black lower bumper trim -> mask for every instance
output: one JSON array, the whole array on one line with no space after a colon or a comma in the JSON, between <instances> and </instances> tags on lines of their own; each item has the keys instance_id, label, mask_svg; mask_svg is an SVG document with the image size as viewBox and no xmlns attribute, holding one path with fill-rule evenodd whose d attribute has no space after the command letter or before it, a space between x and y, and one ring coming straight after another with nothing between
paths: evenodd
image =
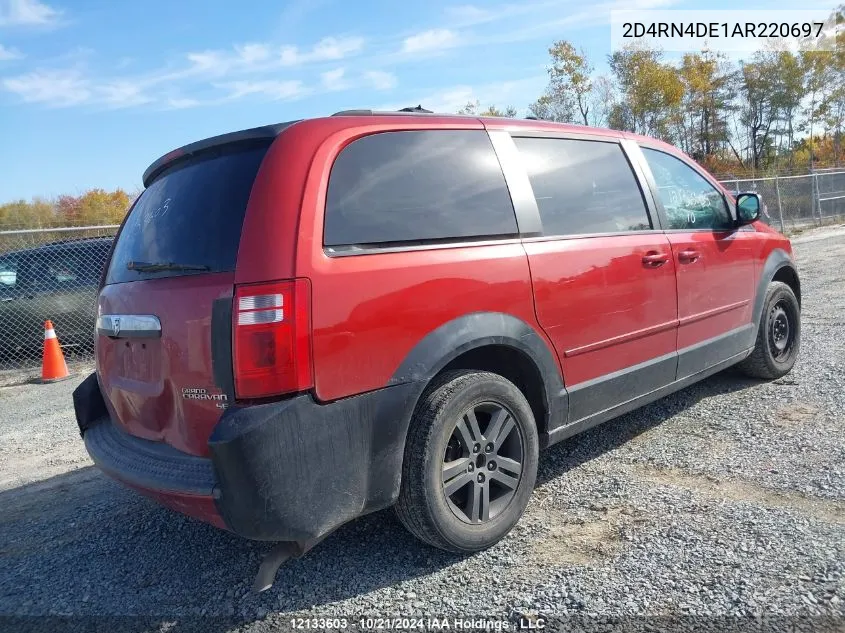
<instances>
[{"instance_id":1,"label":"black lower bumper trim","mask_svg":"<svg viewBox=\"0 0 845 633\"><path fill-rule=\"evenodd\" d=\"M155 491L208 496L212 496L216 481L211 460L184 453L166 444L142 439L129 434L107 419L85 430L84 439L87 451L97 466L105 472L130 484Z\"/></svg>"},{"instance_id":2,"label":"black lower bumper trim","mask_svg":"<svg viewBox=\"0 0 845 633\"><path fill-rule=\"evenodd\" d=\"M251 539L282 541L307 541L318 538L357 516L392 505L398 497L405 437L414 403L423 383L407 383L325 404L319 404L309 395L301 395L282 402L228 409L215 429L209 441L210 452L219 484L216 501L221 516L233 532Z\"/></svg>"},{"instance_id":3,"label":"black lower bumper trim","mask_svg":"<svg viewBox=\"0 0 845 633\"><path fill-rule=\"evenodd\" d=\"M257 540L311 542L322 537L349 520L392 505L398 497L406 434L416 401L426 383L408 382L326 404L317 403L311 395L301 395L279 402L226 409L209 439L210 460L185 454L164 443L149 441L130 435L106 416L93 417L106 409L95 377L74 393L78 423L91 458L101 470L129 484L157 492L211 496L228 529L243 537Z\"/></svg>"}]
</instances>

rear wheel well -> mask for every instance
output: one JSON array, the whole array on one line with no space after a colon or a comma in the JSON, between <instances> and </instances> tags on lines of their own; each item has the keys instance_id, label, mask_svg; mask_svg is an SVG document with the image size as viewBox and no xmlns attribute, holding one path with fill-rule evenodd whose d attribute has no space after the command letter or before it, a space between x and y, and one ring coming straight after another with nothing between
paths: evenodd
<instances>
[{"instance_id":1,"label":"rear wheel well","mask_svg":"<svg viewBox=\"0 0 845 633\"><path fill-rule=\"evenodd\" d=\"M542 435L547 431L547 398L541 374L537 366L529 356L514 348L503 345L486 345L463 353L444 366L440 373L460 369L485 371L497 374L512 382L525 396L532 410L538 431Z\"/></svg>"},{"instance_id":2,"label":"rear wheel well","mask_svg":"<svg viewBox=\"0 0 845 633\"><path fill-rule=\"evenodd\" d=\"M782 266L775 274L772 280L785 283L791 288L797 299L800 307L801 304L801 299L800 282L796 272L791 266Z\"/></svg>"}]
</instances>

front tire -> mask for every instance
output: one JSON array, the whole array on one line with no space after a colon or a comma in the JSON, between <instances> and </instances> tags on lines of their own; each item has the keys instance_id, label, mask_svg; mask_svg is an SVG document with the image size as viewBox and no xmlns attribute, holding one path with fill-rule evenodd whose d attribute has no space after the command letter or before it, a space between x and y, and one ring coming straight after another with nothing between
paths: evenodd
<instances>
[{"instance_id":1,"label":"front tire","mask_svg":"<svg viewBox=\"0 0 845 633\"><path fill-rule=\"evenodd\" d=\"M739 368L751 377L769 380L780 378L789 372L795 364L800 347L801 332L800 305L793 291L787 284L780 282L772 282L767 291L759 324L756 342L752 354L739 364Z\"/></svg>"},{"instance_id":2,"label":"front tire","mask_svg":"<svg viewBox=\"0 0 845 633\"><path fill-rule=\"evenodd\" d=\"M504 537L522 516L535 485L538 459L538 436L533 413L524 395L515 385L497 374L474 371L457 371L444 374L424 393L411 421L404 457L401 488L396 510L399 519L412 534L433 546L449 551L467 553L489 548Z\"/></svg>"}]
</instances>

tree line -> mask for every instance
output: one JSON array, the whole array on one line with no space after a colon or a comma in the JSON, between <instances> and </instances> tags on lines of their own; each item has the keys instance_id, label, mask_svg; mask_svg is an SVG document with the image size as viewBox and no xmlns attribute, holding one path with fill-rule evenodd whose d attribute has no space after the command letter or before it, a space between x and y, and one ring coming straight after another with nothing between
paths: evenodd
<instances>
[{"instance_id":1,"label":"tree line","mask_svg":"<svg viewBox=\"0 0 845 633\"><path fill-rule=\"evenodd\" d=\"M549 82L543 94L527 107L531 116L545 120L624 130L655 137L677 146L713 172L745 175L763 172L805 171L815 168L843 165L843 128L845 124L845 31L845 7L841 6L830 16L838 28L829 37L830 50L803 50L796 52L773 47L755 52L750 59L734 62L723 54L710 50L688 53L675 62L667 60L664 52L635 43L608 55L608 74L595 75L595 65L584 50L565 40L556 41L549 49ZM491 116L515 116L516 110L512 106L502 111L493 106L483 111L477 102L468 104L458 112Z\"/></svg>"},{"instance_id":2,"label":"tree line","mask_svg":"<svg viewBox=\"0 0 845 633\"><path fill-rule=\"evenodd\" d=\"M585 51L566 40L558 40L549 49L548 83L542 95L527 107L531 116L539 119L630 131L662 139L679 147L712 172L737 177L787 171L798 172L845 164L844 129L845 117L845 5L840 5L831 16L837 27L829 50L806 50L795 52L771 48L755 52L750 59L733 62L721 53L707 50L685 54L679 61L669 61L662 51L634 43L607 56L609 73L596 75L594 63ZM119 224L137 193L92 189L78 196L63 195L53 199L38 198L0 204L0 231L111 224ZM468 103L459 113L487 116L517 117L516 107L482 109L478 101Z\"/></svg>"},{"instance_id":3,"label":"tree line","mask_svg":"<svg viewBox=\"0 0 845 633\"><path fill-rule=\"evenodd\" d=\"M110 191L92 189L78 196L63 195L54 199L36 198L30 201L18 200L0 205L0 231L84 226L120 224L134 196L121 189Z\"/></svg>"}]
</instances>

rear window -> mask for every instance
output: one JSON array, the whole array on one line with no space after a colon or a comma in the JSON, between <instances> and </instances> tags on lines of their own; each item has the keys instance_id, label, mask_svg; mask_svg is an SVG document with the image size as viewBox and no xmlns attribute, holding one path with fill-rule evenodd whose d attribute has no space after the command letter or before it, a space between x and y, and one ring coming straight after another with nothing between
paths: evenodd
<instances>
[{"instance_id":1,"label":"rear window","mask_svg":"<svg viewBox=\"0 0 845 633\"><path fill-rule=\"evenodd\" d=\"M258 147L218 149L186 164L176 165L157 179L143 192L120 233L109 268L106 283L115 283L204 272L234 271L246 208L254 181L269 144ZM140 263L185 265L196 270L172 270L140 271L126 268L130 262Z\"/></svg>"},{"instance_id":2,"label":"rear window","mask_svg":"<svg viewBox=\"0 0 845 633\"><path fill-rule=\"evenodd\" d=\"M514 211L502 171L487 133L480 130L440 130L389 132L368 136L353 142L340 153L332 168L327 195L324 240L325 246L412 244L424 242L510 235L518 233Z\"/></svg>"}]
</instances>

